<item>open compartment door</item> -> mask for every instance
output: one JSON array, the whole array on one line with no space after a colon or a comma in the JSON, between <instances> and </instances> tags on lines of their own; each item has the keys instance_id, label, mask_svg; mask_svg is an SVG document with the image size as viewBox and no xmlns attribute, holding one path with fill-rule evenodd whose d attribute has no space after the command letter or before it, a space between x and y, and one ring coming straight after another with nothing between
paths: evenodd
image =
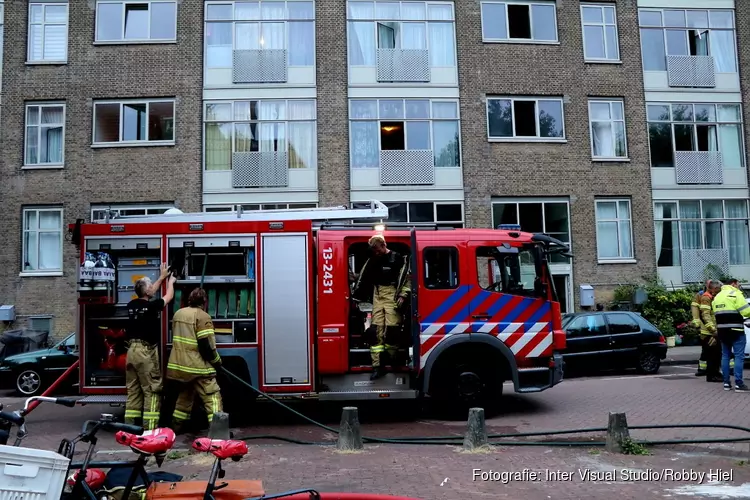
<instances>
[{"instance_id":1,"label":"open compartment door","mask_svg":"<svg viewBox=\"0 0 750 500\"><path fill-rule=\"evenodd\" d=\"M410 268L412 289L411 298L411 310L412 318L411 325L412 347L412 368L414 373L418 373L420 369L420 355L421 339L420 341L421 329L418 305L419 273L419 266L417 240L417 233L415 228L410 229L410 245L411 249L410 256ZM412 377L413 383L417 377Z\"/></svg>"}]
</instances>

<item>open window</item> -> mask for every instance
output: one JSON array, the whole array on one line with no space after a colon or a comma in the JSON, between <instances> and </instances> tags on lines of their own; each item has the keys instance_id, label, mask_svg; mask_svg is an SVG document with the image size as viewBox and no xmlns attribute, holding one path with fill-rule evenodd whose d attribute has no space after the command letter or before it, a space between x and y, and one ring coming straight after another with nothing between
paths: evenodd
<instances>
[{"instance_id":1,"label":"open window","mask_svg":"<svg viewBox=\"0 0 750 500\"><path fill-rule=\"evenodd\" d=\"M455 247L429 247L424 250L423 255L423 261L424 265L423 274L423 281L426 289L439 290L456 289L459 285L459 265L458 252Z\"/></svg>"},{"instance_id":2,"label":"open window","mask_svg":"<svg viewBox=\"0 0 750 500\"><path fill-rule=\"evenodd\" d=\"M489 291L532 297L546 297L541 282L541 262L537 262L541 257L541 253L534 251L534 246L519 248L508 245L500 245L498 246L481 246L476 248L477 283L483 288Z\"/></svg>"}]
</instances>

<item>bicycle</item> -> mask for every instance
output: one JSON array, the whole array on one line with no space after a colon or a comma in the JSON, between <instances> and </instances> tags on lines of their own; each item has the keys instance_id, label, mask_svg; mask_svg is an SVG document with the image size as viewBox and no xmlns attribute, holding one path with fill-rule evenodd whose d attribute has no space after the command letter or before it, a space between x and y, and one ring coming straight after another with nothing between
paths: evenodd
<instances>
[{"instance_id":1,"label":"bicycle","mask_svg":"<svg viewBox=\"0 0 750 500\"><path fill-rule=\"evenodd\" d=\"M7 442L10 437L10 430L12 425L16 425L18 429L16 433L16 437L13 446L20 447L21 442L28 434L25 423L25 418L29 411L29 406L33 401L50 402L64 406L71 407L75 406L76 400L68 398L55 398L40 396L34 396L26 399L23 409L10 412L2 411L3 405L0 403L0 424L3 424L0 428L0 445L7 445Z\"/></svg>"}]
</instances>

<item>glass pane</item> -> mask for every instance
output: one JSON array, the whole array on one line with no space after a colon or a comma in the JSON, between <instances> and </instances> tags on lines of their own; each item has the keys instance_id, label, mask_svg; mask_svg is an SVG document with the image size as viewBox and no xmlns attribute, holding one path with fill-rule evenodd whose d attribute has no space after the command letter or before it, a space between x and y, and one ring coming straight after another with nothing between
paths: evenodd
<instances>
[{"instance_id":1,"label":"glass pane","mask_svg":"<svg viewBox=\"0 0 750 500\"><path fill-rule=\"evenodd\" d=\"M602 59L606 58L606 54L604 38L604 28L601 26L584 26L585 55L587 58L598 59Z\"/></svg>"},{"instance_id":2,"label":"glass pane","mask_svg":"<svg viewBox=\"0 0 750 500\"><path fill-rule=\"evenodd\" d=\"M413 150L431 150L430 137L430 123L427 121L414 122L416 121L408 121L406 124L406 149Z\"/></svg>"},{"instance_id":3,"label":"glass pane","mask_svg":"<svg viewBox=\"0 0 750 500\"><path fill-rule=\"evenodd\" d=\"M492 211L493 227L495 228L501 224L518 224L517 211L517 204L513 203L492 203Z\"/></svg>"},{"instance_id":4,"label":"glass pane","mask_svg":"<svg viewBox=\"0 0 750 500\"><path fill-rule=\"evenodd\" d=\"M287 3L287 6L289 13L288 15L289 19L314 19L314 6L312 2L302 2L292 1Z\"/></svg>"},{"instance_id":5,"label":"glass pane","mask_svg":"<svg viewBox=\"0 0 750 500\"><path fill-rule=\"evenodd\" d=\"M400 10L399 7L399 3L395 2L376 2L375 13L377 19L388 20L399 20L400 16L399 14Z\"/></svg>"},{"instance_id":6,"label":"glass pane","mask_svg":"<svg viewBox=\"0 0 750 500\"><path fill-rule=\"evenodd\" d=\"M290 168L312 168L314 164L315 143L314 124L311 122L294 122L289 124L289 164Z\"/></svg>"},{"instance_id":7,"label":"glass pane","mask_svg":"<svg viewBox=\"0 0 750 500\"><path fill-rule=\"evenodd\" d=\"M236 2L235 5L234 20L258 20L261 18L260 13L260 5L257 1L255 2Z\"/></svg>"},{"instance_id":8,"label":"glass pane","mask_svg":"<svg viewBox=\"0 0 750 500\"><path fill-rule=\"evenodd\" d=\"M121 40L123 36L122 30L123 28L123 11L122 4L100 3L97 9L97 19L96 26L97 34L96 39L102 41Z\"/></svg>"},{"instance_id":9,"label":"glass pane","mask_svg":"<svg viewBox=\"0 0 750 500\"><path fill-rule=\"evenodd\" d=\"M284 2L274 2L262 1L261 4L261 18L268 20L285 20L287 16Z\"/></svg>"},{"instance_id":10,"label":"glass pane","mask_svg":"<svg viewBox=\"0 0 750 500\"><path fill-rule=\"evenodd\" d=\"M462 204L437 204L435 208L436 210L436 221L441 222L459 222L463 220L462 211Z\"/></svg>"},{"instance_id":11,"label":"glass pane","mask_svg":"<svg viewBox=\"0 0 750 500\"><path fill-rule=\"evenodd\" d=\"M696 201L682 201L679 203L680 217L682 219L700 219L700 202Z\"/></svg>"},{"instance_id":12,"label":"glass pane","mask_svg":"<svg viewBox=\"0 0 750 500\"><path fill-rule=\"evenodd\" d=\"M662 26L662 21L661 12L657 11L653 11L639 10L639 24L642 26Z\"/></svg>"},{"instance_id":13,"label":"glass pane","mask_svg":"<svg viewBox=\"0 0 750 500\"><path fill-rule=\"evenodd\" d=\"M434 214L434 207L433 203L409 203L409 223L425 223L434 222L435 217Z\"/></svg>"},{"instance_id":14,"label":"glass pane","mask_svg":"<svg viewBox=\"0 0 750 500\"><path fill-rule=\"evenodd\" d=\"M26 140L25 163L31 165L39 163L39 153L38 149L39 143L39 127L37 126L26 127Z\"/></svg>"},{"instance_id":15,"label":"glass pane","mask_svg":"<svg viewBox=\"0 0 750 500\"><path fill-rule=\"evenodd\" d=\"M123 105L122 132L122 141L141 141L147 139L147 116L146 111L147 105L144 103L133 104L135 103L127 103Z\"/></svg>"},{"instance_id":16,"label":"glass pane","mask_svg":"<svg viewBox=\"0 0 750 500\"><path fill-rule=\"evenodd\" d=\"M292 66L312 66L314 59L315 41L314 26L313 22L288 22L289 32L289 64Z\"/></svg>"},{"instance_id":17,"label":"glass pane","mask_svg":"<svg viewBox=\"0 0 750 500\"><path fill-rule=\"evenodd\" d=\"M205 151L204 155L205 161L205 169L209 171L218 170L231 170L232 142L232 124L228 123L207 123L205 126Z\"/></svg>"},{"instance_id":18,"label":"glass pane","mask_svg":"<svg viewBox=\"0 0 750 500\"><path fill-rule=\"evenodd\" d=\"M606 24L615 24L615 8L613 7L605 7L603 8L604 14L604 20Z\"/></svg>"},{"instance_id":19,"label":"glass pane","mask_svg":"<svg viewBox=\"0 0 750 500\"><path fill-rule=\"evenodd\" d=\"M208 4L206 7L206 20L231 20L233 17L232 8L232 4Z\"/></svg>"},{"instance_id":20,"label":"glass pane","mask_svg":"<svg viewBox=\"0 0 750 500\"><path fill-rule=\"evenodd\" d=\"M592 101L590 104L591 120L607 120L611 119L610 110L610 104L607 102L602 102Z\"/></svg>"},{"instance_id":21,"label":"glass pane","mask_svg":"<svg viewBox=\"0 0 750 500\"><path fill-rule=\"evenodd\" d=\"M267 101L261 101L260 106L260 113L259 120L282 120L286 119L285 105L285 101L281 100L269 100Z\"/></svg>"},{"instance_id":22,"label":"glass pane","mask_svg":"<svg viewBox=\"0 0 750 500\"><path fill-rule=\"evenodd\" d=\"M597 219L602 220L613 220L617 218L617 211L616 202L600 202L602 201L596 203L596 215Z\"/></svg>"},{"instance_id":23,"label":"glass pane","mask_svg":"<svg viewBox=\"0 0 750 500\"><path fill-rule=\"evenodd\" d=\"M506 10L504 4L490 3L486 3L481 5L482 13L482 27L484 39L508 39L506 23Z\"/></svg>"},{"instance_id":24,"label":"glass pane","mask_svg":"<svg viewBox=\"0 0 750 500\"><path fill-rule=\"evenodd\" d=\"M61 244L60 231L48 232L39 233L39 270L48 270L59 269L61 266Z\"/></svg>"},{"instance_id":25,"label":"glass pane","mask_svg":"<svg viewBox=\"0 0 750 500\"><path fill-rule=\"evenodd\" d=\"M30 211L25 211L25 221L24 230L34 230L38 229L37 215L37 211Z\"/></svg>"},{"instance_id":26,"label":"glass pane","mask_svg":"<svg viewBox=\"0 0 750 500\"><path fill-rule=\"evenodd\" d=\"M153 102L149 104L148 131L148 141L174 141L174 102Z\"/></svg>"},{"instance_id":27,"label":"glass pane","mask_svg":"<svg viewBox=\"0 0 750 500\"><path fill-rule=\"evenodd\" d=\"M43 57L45 60L56 61L62 61L66 59L67 43L67 27L64 25L46 25L44 28L44 40Z\"/></svg>"},{"instance_id":28,"label":"glass pane","mask_svg":"<svg viewBox=\"0 0 750 500\"><path fill-rule=\"evenodd\" d=\"M715 28L733 28L734 26L733 15L731 11L726 11L712 10L709 11L710 21L710 27Z\"/></svg>"},{"instance_id":29,"label":"glass pane","mask_svg":"<svg viewBox=\"0 0 750 500\"><path fill-rule=\"evenodd\" d=\"M723 205L722 201L718 200L711 200L709 201L704 201L702 204L703 214L701 215L705 218L723 218Z\"/></svg>"},{"instance_id":30,"label":"glass pane","mask_svg":"<svg viewBox=\"0 0 750 500\"><path fill-rule=\"evenodd\" d=\"M24 234L24 262L23 269L27 271L38 270L38 262L37 257L38 253L37 236L38 233L34 232L28 232Z\"/></svg>"},{"instance_id":31,"label":"glass pane","mask_svg":"<svg viewBox=\"0 0 750 500\"><path fill-rule=\"evenodd\" d=\"M651 123L649 126L649 141L651 162L651 166L656 168L661 167L673 167L673 157L672 128L670 124L666 123Z\"/></svg>"},{"instance_id":32,"label":"glass pane","mask_svg":"<svg viewBox=\"0 0 750 500\"><path fill-rule=\"evenodd\" d=\"M690 55L688 47L687 32L684 30L666 30L667 50L667 55Z\"/></svg>"},{"instance_id":33,"label":"glass pane","mask_svg":"<svg viewBox=\"0 0 750 500\"><path fill-rule=\"evenodd\" d=\"M633 256L631 236L631 225L630 221L622 221L618 223L619 233L619 256L623 258L630 258Z\"/></svg>"},{"instance_id":34,"label":"glass pane","mask_svg":"<svg viewBox=\"0 0 750 500\"><path fill-rule=\"evenodd\" d=\"M289 100L287 102L288 120L315 120L315 102L307 100Z\"/></svg>"},{"instance_id":35,"label":"glass pane","mask_svg":"<svg viewBox=\"0 0 750 500\"><path fill-rule=\"evenodd\" d=\"M355 168L375 168L379 166L379 133L378 122L351 122L350 128L351 130L350 142L351 160L351 166Z\"/></svg>"},{"instance_id":36,"label":"glass pane","mask_svg":"<svg viewBox=\"0 0 750 500\"><path fill-rule=\"evenodd\" d=\"M381 119L386 119L403 118L404 114L403 101L399 100L381 100L379 103L379 113Z\"/></svg>"},{"instance_id":37,"label":"glass pane","mask_svg":"<svg viewBox=\"0 0 750 500\"><path fill-rule=\"evenodd\" d=\"M428 6L428 20L453 20L453 11L451 5L445 5L433 4Z\"/></svg>"},{"instance_id":38,"label":"glass pane","mask_svg":"<svg viewBox=\"0 0 750 500\"><path fill-rule=\"evenodd\" d=\"M619 46L616 28L613 26L607 26L605 29L605 34L607 42L607 59L619 59Z\"/></svg>"},{"instance_id":39,"label":"glass pane","mask_svg":"<svg viewBox=\"0 0 750 500\"><path fill-rule=\"evenodd\" d=\"M401 20L426 20L426 10L425 3L421 2L405 2L401 4Z\"/></svg>"},{"instance_id":40,"label":"glass pane","mask_svg":"<svg viewBox=\"0 0 750 500\"><path fill-rule=\"evenodd\" d=\"M541 137L556 137L560 138L564 136L562 110L562 105L561 101L547 100L538 100L539 114L539 128Z\"/></svg>"},{"instance_id":41,"label":"glass pane","mask_svg":"<svg viewBox=\"0 0 750 500\"><path fill-rule=\"evenodd\" d=\"M206 47L206 66L209 68L232 68L232 43L233 36L231 23L206 23L205 29Z\"/></svg>"},{"instance_id":42,"label":"glass pane","mask_svg":"<svg viewBox=\"0 0 750 500\"><path fill-rule=\"evenodd\" d=\"M582 7L582 13L583 21L586 23L603 23L603 16L601 7Z\"/></svg>"},{"instance_id":43,"label":"glass pane","mask_svg":"<svg viewBox=\"0 0 750 500\"><path fill-rule=\"evenodd\" d=\"M61 215L59 211L44 210L39 212L39 228L42 230L61 230Z\"/></svg>"},{"instance_id":44,"label":"glass pane","mask_svg":"<svg viewBox=\"0 0 750 500\"><path fill-rule=\"evenodd\" d=\"M436 167L456 167L460 166L459 150L460 139L459 138L459 127L458 122L450 121L437 121L432 123L433 131L433 145L435 164Z\"/></svg>"},{"instance_id":45,"label":"glass pane","mask_svg":"<svg viewBox=\"0 0 750 500\"><path fill-rule=\"evenodd\" d=\"M668 105L649 105L647 108L647 119L650 121L669 121L670 117L670 109Z\"/></svg>"},{"instance_id":46,"label":"glass pane","mask_svg":"<svg viewBox=\"0 0 750 500\"><path fill-rule=\"evenodd\" d=\"M694 127L693 125L674 125L674 129L675 151L696 151Z\"/></svg>"},{"instance_id":47,"label":"glass pane","mask_svg":"<svg viewBox=\"0 0 750 500\"><path fill-rule=\"evenodd\" d=\"M724 168L743 168L743 156L742 152L743 144L740 125L719 125L719 149L722 155L722 164Z\"/></svg>"},{"instance_id":48,"label":"glass pane","mask_svg":"<svg viewBox=\"0 0 750 500\"><path fill-rule=\"evenodd\" d=\"M629 202L625 201L619 201L618 204L618 218L621 219L630 219L630 206Z\"/></svg>"},{"instance_id":49,"label":"glass pane","mask_svg":"<svg viewBox=\"0 0 750 500\"><path fill-rule=\"evenodd\" d=\"M376 119L378 110L376 101L372 101L352 100L350 104L351 112L351 118L368 119Z\"/></svg>"},{"instance_id":50,"label":"glass pane","mask_svg":"<svg viewBox=\"0 0 750 500\"><path fill-rule=\"evenodd\" d=\"M664 36L662 29L651 29L645 28L640 30L641 40L641 51L643 59L643 66L645 71L666 71L666 54Z\"/></svg>"},{"instance_id":51,"label":"glass pane","mask_svg":"<svg viewBox=\"0 0 750 500\"><path fill-rule=\"evenodd\" d=\"M695 104L695 121L701 121L716 122L716 106L712 105Z\"/></svg>"},{"instance_id":52,"label":"glass pane","mask_svg":"<svg viewBox=\"0 0 750 500\"><path fill-rule=\"evenodd\" d=\"M680 105L674 104L676 105L672 105L672 111L673 121L678 122L688 122L693 121L693 106L688 104L684 105L680 104Z\"/></svg>"},{"instance_id":53,"label":"glass pane","mask_svg":"<svg viewBox=\"0 0 750 500\"><path fill-rule=\"evenodd\" d=\"M624 122L614 122L613 125L615 136L615 156L620 157L626 157L627 155L626 139L625 128Z\"/></svg>"},{"instance_id":54,"label":"glass pane","mask_svg":"<svg viewBox=\"0 0 750 500\"><path fill-rule=\"evenodd\" d=\"M551 5L532 5L531 9L532 23L533 21L532 34L534 40L549 41L557 41L555 11L555 7Z\"/></svg>"},{"instance_id":55,"label":"glass pane","mask_svg":"<svg viewBox=\"0 0 750 500\"><path fill-rule=\"evenodd\" d=\"M245 152L258 151L257 138L253 132L257 130L257 126L244 123L239 123L234 125L234 152Z\"/></svg>"},{"instance_id":56,"label":"glass pane","mask_svg":"<svg viewBox=\"0 0 750 500\"><path fill-rule=\"evenodd\" d=\"M148 29L149 21L148 4L125 4L125 39L134 40L144 40L149 38L149 34Z\"/></svg>"},{"instance_id":57,"label":"glass pane","mask_svg":"<svg viewBox=\"0 0 750 500\"><path fill-rule=\"evenodd\" d=\"M232 119L232 105L228 103L224 103L220 104L206 104L206 121L228 121Z\"/></svg>"},{"instance_id":58,"label":"glass pane","mask_svg":"<svg viewBox=\"0 0 750 500\"><path fill-rule=\"evenodd\" d=\"M623 102L619 101L615 101L611 103L612 117L615 119L621 120L625 118L624 117Z\"/></svg>"},{"instance_id":59,"label":"glass pane","mask_svg":"<svg viewBox=\"0 0 750 500\"><path fill-rule=\"evenodd\" d=\"M151 38L154 39L172 40L176 38L176 3L151 3Z\"/></svg>"},{"instance_id":60,"label":"glass pane","mask_svg":"<svg viewBox=\"0 0 750 500\"><path fill-rule=\"evenodd\" d=\"M682 27L686 26L686 20L685 11L681 10L664 10L664 20L665 26L670 27Z\"/></svg>"},{"instance_id":61,"label":"glass pane","mask_svg":"<svg viewBox=\"0 0 750 500\"><path fill-rule=\"evenodd\" d=\"M31 6L29 18L31 23L39 23L43 22L43 5L34 5Z\"/></svg>"},{"instance_id":62,"label":"glass pane","mask_svg":"<svg viewBox=\"0 0 750 500\"><path fill-rule=\"evenodd\" d=\"M488 125L490 137L513 137L511 100L506 100L492 99L488 101Z\"/></svg>"},{"instance_id":63,"label":"glass pane","mask_svg":"<svg viewBox=\"0 0 750 500\"><path fill-rule=\"evenodd\" d=\"M738 105L718 105L718 117L719 121L726 122L734 122L741 121L740 106Z\"/></svg>"},{"instance_id":64,"label":"glass pane","mask_svg":"<svg viewBox=\"0 0 750 500\"><path fill-rule=\"evenodd\" d=\"M569 230L568 219L568 207L567 203L545 203L544 206L545 232L550 234L563 233L567 234Z\"/></svg>"},{"instance_id":65,"label":"glass pane","mask_svg":"<svg viewBox=\"0 0 750 500\"><path fill-rule=\"evenodd\" d=\"M690 10L692 11L687 11L687 26L694 28L709 28L708 15L708 11L694 11Z\"/></svg>"},{"instance_id":66,"label":"glass pane","mask_svg":"<svg viewBox=\"0 0 750 500\"><path fill-rule=\"evenodd\" d=\"M406 100L406 118L430 118L430 100Z\"/></svg>"},{"instance_id":67,"label":"glass pane","mask_svg":"<svg viewBox=\"0 0 750 500\"><path fill-rule=\"evenodd\" d=\"M453 102L432 102L432 114L433 118L458 118L458 110L457 103Z\"/></svg>"},{"instance_id":68,"label":"glass pane","mask_svg":"<svg viewBox=\"0 0 750 500\"><path fill-rule=\"evenodd\" d=\"M542 203L519 203L519 223L523 231L534 232L542 232L544 220Z\"/></svg>"},{"instance_id":69,"label":"glass pane","mask_svg":"<svg viewBox=\"0 0 750 500\"><path fill-rule=\"evenodd\" d=\"M351 19L374 19L374 2L359 2L351 1L347 2L348 6L348 14Z\"/></svg>"},{"instance_id":70,"label":"glass pane","mask_svg":"<svg viewBox=\"0 0 750 500\"><path fill-rule=\"evenodd\" d=\"M65 23L67 19L67 5L49 5L45 6L45 23Z\"/></svg>"},{"instance_id":71,"label":"glass pane","mask_svg":"<svg viewBox=\"0 0 750 500\"><path fill-rule=\"evenodd\" d=\"M39 106L29 106L27 109L27 125L36 125L40 123L40 110Z\"/></svg>"},{"instance_id":72,"label":"glass pane","mask_svg":"<svg viewBox=\"0 0 750 500\"><path fill-rule=\"evenodd\" d=\"M729 256L730 265L746 265L750 264L750 239L748 236L748 226L746 221L731 220L727 222L727 235L730 258Z\"/></svg>"},{"instance_id":73,"label":"glass pane","mask_svg":"<svg viewBox=\"0 0 750 500\"><path fill-rule=\"evenodd\" d=\"M616 222L597 222L597 240L598 258L615 258L619 257L618 226Z\"/></svg>"},{"instance_id":74,"label":"glass pane","mask_svg":"<svg viewBox=\"0 0 750 500\"><path fill-rule=\"evenodd\" d=\"M108 103L104 104L95 104L94 112L95 116L95 126L94 141L98 143L109 142L116 142L120 140L120 104L116 103Z\"/></svg>"}]
</instances>

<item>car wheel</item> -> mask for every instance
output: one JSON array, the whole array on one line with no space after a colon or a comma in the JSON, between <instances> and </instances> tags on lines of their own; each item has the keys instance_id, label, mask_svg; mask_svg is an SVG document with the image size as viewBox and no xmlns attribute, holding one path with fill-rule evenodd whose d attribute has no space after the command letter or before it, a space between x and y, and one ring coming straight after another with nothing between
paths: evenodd
<instances>
[{"instance_id":1,"label":"car wheel","mask_svg":"<svg viewBox=\"0 0 750 500\"><path fill-rule=\"evenodd\" d=\"M639 353L637 369L640 373L649 374L653 374L657 373L660 367L660 360L657 355L657 354L651 351L643 351Z\"/></svg>"},{"instance_id":2,"label":"car wheel","mask_svg":"<svg viewBox=\"0 0 750 500\"><path fill-rule=\"evenodd\" d=\"M40 392L42 387L42 379L39 373L32 369L27 369L18 373L16 380L16 391L23 396L33 396Z\"/></svg>"}]
</instances>

